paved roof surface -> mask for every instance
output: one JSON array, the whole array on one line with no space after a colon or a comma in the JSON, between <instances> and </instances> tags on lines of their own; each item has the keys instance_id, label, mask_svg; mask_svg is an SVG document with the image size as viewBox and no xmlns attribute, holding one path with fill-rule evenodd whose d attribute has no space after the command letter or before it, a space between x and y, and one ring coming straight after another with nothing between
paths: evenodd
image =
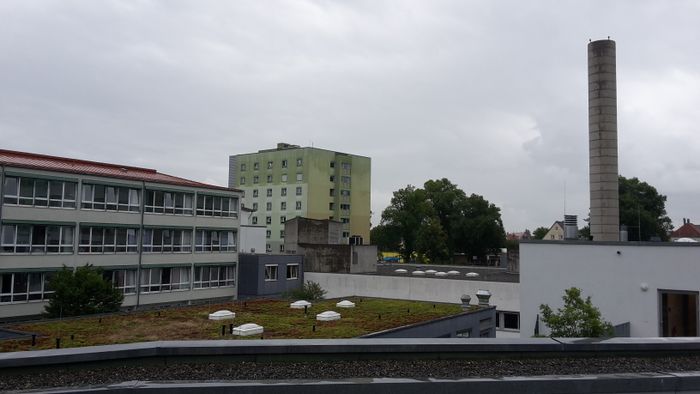
<instances>
[{"instance_id":1,"label":"paved roof surface","mask_svg":"<svg viewBox=\"0 0 700 394\"><path fill-rule=\"evenodd\" d=\"M158 172L154 169L121 165L46 155L0 149L0 164L7 166L88 175L168 184L230 191L239 191L236 189L207 184L169 175Z\"/></svg>"}]
</instances>

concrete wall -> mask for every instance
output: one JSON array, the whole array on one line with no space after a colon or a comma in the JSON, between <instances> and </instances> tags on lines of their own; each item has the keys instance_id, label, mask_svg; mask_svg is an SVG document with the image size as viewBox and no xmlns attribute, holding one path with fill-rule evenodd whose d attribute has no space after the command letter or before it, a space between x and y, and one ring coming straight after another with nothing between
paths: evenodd
<instances>
[{"instance_id":1,"label":"concrete wall","mask_svg":"<svg viewBox=\"0 0 700 394\"><path fill-rule=\"evenodd\" d=\"M472 304L476 303L476 292L480 289L489 290L492 295L489 303L496 306L499 311L520 311L520 283L514 283L458 280L436 278L424 278L391 276L305 272L305 279L319 283L323 289L327 291L326 298L337 298L355 295L360 296L451 303L461 303L460 298L464 293L472 296Z\"/></svg>"},{"instance_id":2,"label":"concrete wall","mask_svg":"<svg viewBox=\"0 0 700 394\"><path fill-rule=\"evenodd\" d=\"M351 268L351 254L349 245L304 245L298 247L298 252L304 255L305 267L305 271L322 272L349 273Z\"/></svg>"},{"instance_id":3,"label":"concrete wall","mask_svg":"<svg viewBox=\"0 0 700 394\"><path fill-rule=\"evenodd\" d=\"M350 249L351 257L350 273L363 273L376 272L377 258L377 245L351 245Z\"/></svg>"},{"instance_id":4,"label":"concrete wall","mask_svg":"<svg viewBox=\"0 0 700 394\"><path fill-rule=\"evenodd\" d=\"M520 243L520 284L521 337L532 337L540 304L548 304L554 309L561 307L564 290L571 287L581 288L584 296L591 296L593 304L599 308L603 317L614 325L630 322L630 336L635 337L651 337L660 336L659 290L700 291L700 244L659 243L635 243L555 242L531 241ZM545 332L544 325L540 324L541 333Z\"/></svg>"},{"instance_id":5,"label":"concrete wall","mask_svg":"<svg viewBox=\"0 0 700 394\"><path fill-rule=\"evenodd\" d=\"M240 265L239 294L250 296L273 295L279 295L285 292L301 288L304 281L304 270L303 257L300 255L278 255L256 254L240 254ZM271 264L277 265L277 281L265 280L265 266ZM299 276L295 279L286 279L287 264L297 264L299 267Z\"/></svg>"},{"instance_id":6,"label":"concrete wall","mask_svg":"<svg viewBox=\"0 0 700 394\"><path fill-rule=\"evenodd\" d=\"M239 232L239 240L240 238L239 251L242 253L265 253L266 249L266 226L242 225Z\"/></svg>"},{"instance_id":7,"label":"concrete wall","mask_svg":"<svg viewBox=\"0 0 700 394\"><path fill-rule=\"evenodd\" d=\"M482 309L463 313L453 316L432 320L427 322L400 327L366 335L361 338L452 338L456 337L485 338L496 338L496 332L495 324L496 318L496 307L489 307Z\"/></svg>"}]
</instances>

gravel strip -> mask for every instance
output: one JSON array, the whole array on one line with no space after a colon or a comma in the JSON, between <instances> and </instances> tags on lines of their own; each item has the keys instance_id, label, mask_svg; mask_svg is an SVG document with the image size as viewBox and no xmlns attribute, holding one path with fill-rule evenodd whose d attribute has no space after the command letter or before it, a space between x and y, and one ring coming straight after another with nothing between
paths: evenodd
<instances>
[{"instance_id":1,"label":"gravel strip","mask_svg":"<svg viewBox=\"0 0 700 394\"><path fill-rule=\"evenodd\" d=\"M134 380L147 381L203 381L210 380L227 381L238 380L331 379L362 378L448 378L521 376L590 374L700 371L700 356L646 358L638 357L565 358L549 359L518 359L508 360L490 359L468 360L376 360L354 361L286 362L261 363L251 362L219 363L186 363L167 365L121 366L105 368L61 368L0 376L0 390L19 390L111 384Z\"/></svg>"}]
</instances>

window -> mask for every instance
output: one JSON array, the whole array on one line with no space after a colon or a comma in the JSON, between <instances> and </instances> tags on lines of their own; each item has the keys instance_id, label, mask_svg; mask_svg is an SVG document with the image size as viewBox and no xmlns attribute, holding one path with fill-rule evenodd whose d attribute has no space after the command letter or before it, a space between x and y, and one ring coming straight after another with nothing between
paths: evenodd
<instances>
[{"instance_id":1,"label":"window","mask_svg":"<svg viewBox=\"0 0 700 394\"><path fill-rule=\"evenodd\" d=\"M136 294L136 270L108 270L103 272L103 277L112 283L113 287L120 290L124 294Z\"/></svg>"},{"instance_id":2,"label":"window","mask_svg":"<svg viewBox=\"0 0 700 394\"><path fill-rule=\"evenodd\" d=\"M334 197L335 195L335 189L329 189L329 195L330 197Z\"/></svg>"},{"instance_id":3,"label":"window","mask_svg":"<svg viewBox=\"0 0 700 394\"><path fill-rule=\"evenodd\" d=\"M342 233L342 237L345 238L349 238L350 234L348 231L343 231Z\"/></svg>"},{"instance_id":4,"label":"window","mask_svg":"<svg viewBox=\"0 0 700 394\"><path fill-rule=\"evenodd\" d=\"M197 194L197 215L204 216L227 217L231 217L236 218L238 214L237 211L239 201L237 197L227 197L202 194Z\"/></svg>"},{"instance_id":5,"label":"window","mask_svg":"<svg viewBox=\"0 0 700 394\"><path fill-rule=\"evenodd\" d=\"M267 175L267 183L272 183L273 181L273 176L271 175Z\"/></svg>"},{"instance_id":6,"label":"window","mask_svg":"<svg viewBox=\"0 0 700 394\"><path fill-rule=\"evenodd\" d=\"M2 227L1 243L0 247L3 254L69 254L73 254L74 227L70 226L47 225L43 224L4 224Z\"/></svg>"},{"instance_id":7,"label":"window","mask_svg":"<svg viewBox=\"0 0 700 394\"><path fill-rule=\"evenodd\" d=\"M283 174L281 177L281 181L283 182L287 182L288 180L288 176L287 174Z\"/></svg>"},{"instance_id":8,"label":"window","mask_svg":"<svg viewBox=\"0 0 700 394\"><path fill-rule=\"evenodd\" d=\"M273 192L271 188L268 188L266 191L266 196L268 197L272 197L273 193L272 195Z\"/></svg>"},{"instance_id":9,"label":"window","mask_svg":"<svg viewBox=\"0 0 700 394\"><path fill-rule=\"evenodd\" d=\"M4 272L0 274L0 304L37 301L48 299L53 292L50 288L49 283L53 273L31 272Z\"/></svg>"},{"instance_id":10,"label":"window","mask_svg":"<svg viewBox=\"0 0 700 394\"><path fill-rule=\"evenodd\" d=\"M141 281L140 285L142 293L169 292L179 290L189 290L190 278L190 267L163 267L161 268L147 268L142 270L141 275Z\"/></svg>"},{"instance_id":11,"label":"window","mask_svg":"<svg viewBox=\"0 0 700 394\"><path fill-rule=\"evenodd\" d=\"M343 210L350 210L350 204L340 204L340 209Z\"/></svg>"},{"instance_id":12,"label":"window","mask_svg":"<svg viewBox=\"0 0 700 394\"><path fill-rule=\"evenodd\" d=\"M258 203L256 202L254 202L252 206L252 209L256 211L258 210Z\"/></svg>"},{"instance_id":13,"label":"window","mask_svg":"<svg viewBox=\"0 0 700 394\"><path fill-rule=\"evenodd\" d=\"M266 230L266 238L269 238L267 239L271 238L271 230Z\"/></svg>"},{"instance_id":14,"label":"window","mask_svg":"<svg viewBox=\"0 0 700 394\"><path fill-rule=\"evenodd\" d=\"M350 195L350 191L348 190L341 190L340 193L341 196L349 197Z\"/></svg>"},{"instance_id":15,"label":"window","mask_svg":"<svg viewBox=\"0 0 700 394\"><path fill-rule=\"evenodd\" d=\"M271 202L267 202L266 205L266 211L271 211L272 209L272 204Z\"/></svg>"},{"instance_id":16,"label":"window","mask_svg":"<svg viewBox=\"0 0 700 394\"><path fill-rule=\"evenodd\" d=\"M288 166L288 160L284 159L286 160L282 160L281 164L282 168L287 168Z\"/></svg>"},{"instance_id":17,"label":"window","mask_svg":"<svg viewBox=\"0 0 700 394\"><path fill-rule=\"evenodd\" d=\"M334 168L335 167L335 163L336 162L332 161L330 163L330 168Z\"/></svg>"},{"instance_id":18,"label":"window","mask_svg":"<svg viewBox=\"0 0 700 394\"><path fill-rule=\"evenodd\" d=\"M79 234L79 253L84 254L133 253L137 252L138 242L138 228L132 228L94 227L88 226L81 226Z\"/></svg>"},{"instance_id":19,"label":"window","mask_svg":"<svg viewBox=\"0 0 700 394\"><path fill-rule=\"evenodd\" d=\"M244 163L243 162L240 166L240 171L246 171L246 164Z\"/></svg>"},{"instance_id":20,"label":"window","mask_svg":"<svg viewBox=\"0 0 700 394\"><path fill-rule=\"evenodd\" d=\"M284 238L285 237L285 233L284 230L280 230L280 238Z\"/></svg>"},{"instance_id":21,"label":"window","mask_svg":"<svg viewBox=\"0 0 700 394\"><path fill-rule=\"evenodd\" d=\"M268 161L267 164L267 169L272 169L273 167L273 161Z\"/></svg>"},{"instance_id":22,"label":"window","mask_svg":"<svg viewBox=\"0 0 700 394\"><path fill-rule=\"evenodd\" d=\"M286 279L291 280L298 279L299 277L299 265L297 264L288 264L286 267Z\"/></svg>"},{"instance_id":23,"label":"window","mask_svg":"<svg viewBox=\"0 0 700 394\"><path fill-rule=\"evenodd\" d=\"M301 186L297 186L296 189L296 195L298 196L302 195L302 188Z\"/></svg>"},{"instance_id":24,"label":"window","mask_svg":"<svg viewBox=\"0 0 700 394\"><path fill-rule=\"evenodd\" d=\"M254 162L254 164L253 169L255 170L259 170L259 162Z\"/></svg>"},{"instance_id":25,"label":"window","mask_svg":"<svg viewBox=\"0 0 700 394\"><path fill-rule=\"evenodd\" d=\"M458 330L456 333L456 337L459 338L470 338L471 336L471 329L464 329L462 330Z\"/></svg>"},{"instance_id":26,"label":"window","mask_svg":"<svg viewBox=\"0 0 700 394\"><path fill-rule=\"evenodd\" d=\"M255 175L254 177L253 175L253 184L258 184L259 182L259 176Z\"/></svg>"},{"instance_id":27,"label":"window","mask_svg":"<svg viewBox=\"0 0 700 394\"><path fill-rule=\"evenodd\" d=\"M303 163L302 158L298 158L297 157L296 162L297 167L302 166Z\"/></svg>"},{"instance_id":28,"label":"window","mask_svg":"<svg viewBox=\"0 0 700 394\"><path fill-rule=\"evenodd\" d=\"M256 225L258 223L258 219L257 216L253 216L252 219L252 224Z\"/></svg>"},{"instance_id":29,"label":"window","mask_svg":"<svg viewBox=\"0 0 700 394\"><path fill-rule=\"evenodd\" d=\"M284 252L285 248L284 250L284 244L280 244L279 247L279 249L280 253Z\"/></svg>"},{"instance_id":30,"label":"window","mask_svg":"<svg viewBox=\"0 0 700 394\"><path fill-rule=\"evenodd\" d=\"M329 210L333 210L334 208L334 203L330 202L332 203L329 203Z\"/></svg>"},{"instance_id":31,"label":"window","mask_svg":"<svg viewBox=\"0 0 700 394\"><path fill-rule=\"evenodd\" d=\"M303 179L303 174L301 173L297 173L296 176L296 180L298 181L302 181Z\"/></svg>"},{"instance_id":32,"label":"window","mask_svg":"<svg viewBox=\"0 0 700 394\"><path fill-rule=\"evenodd\" d=\"M83 196L81 206L84 209L111 211L121 211L140 212L140 206L139 189L134 188L95 184L84 184L82 186Z\"/></svg>"},{"instance_id":33,"label":"window","mask_svg":"<svg viewBox=\"0 0 700 394\"><path fill-rule=\"evenodd\" d=\"M329 180L330 182L334 182L335 181L335 177L334 175L330 175Z\"/></svg>"},{"instance_id":34,"label":"window","mask_svg":"<svg viewBox=\"0 0 700 394\"><path fill-rule=\"evenodd\" d=\"M9 176L6 176L4 181L3 190L3 200L6 205L17 205L43 207L68 208L76 208L76 197L77 183L68 181L48 180Z\"/></svg>"},{"instance_id":35,"label":"window","mask_svg":"<svg viewBox=\"0 0 700 394\"><path fill-rule=\"evenodd\" d=\"M286 202L284 201L283 200L280 204L280 210L284 211L285 209L286 211Z\"/></svg>"},{"instance_id":36,"label":"window","mask_svg":"<svg viewBox=\"0 0 700 394\"><path fill-rule=\"evenodd\" d=\"M152 228L146 228L143 232L142 244L144 252L161 253L190 253L192 250L192 230L186 229L174 229Z\"/></svg>"},{"instance_id":37,"label":"window","mask_svg":"<svg viewBox=\"0 0 700 394\"><path fill-rule=\"evenodd\" d=\"M265 265L265 281L277 281L277 273L278 265Z\"/></svg>"},{"instance_id":38,"label":"window","mask_svg":"<svg viewBox=\"0 0 700 394\"><path fill-rule=\"evenodd\" d=\"M266 244L266 252L270 253L272 250L271 246L270 244Z\"/></svg>"},{"instance_id":39,"label":"window","mask_svg":"<svg viewBox=\"0 0 700 394\"><path fill-rule=\"evenodd\" d=\"M302 208L302 202L300 201L296 201L296 207L295 205L296 210L301 210Z\"/></svg>"},{"instance_id":40,"label":"window","mask_svg":"<svg viewBox=\"0 0 700 394\"><path fill-rule=\"evenodd\" d=\"M348 218L341 218L341 222L344 223L349 223L350 219Z\"/></svg>"},{"instance_id":41,"label":"window","mask_svg":"<svg viewBox=\"0 0 700 394\"><path fill-rule=\"evenodd\" d=\"M195 266L194 288L200 289L203 288L211 288L231 286L235 285L236 273L236 265L228 265L226 266Z\"/></svg>"},{"instance_id":42,"label":"window","mask_svg":"<svg viewBox=\"0 0 700 394\"><path fill-rule=\"evenodd\" d=\"M235 231L225 230L220 230L198 229L195 233L195 252L235 252L237 249L237 234Z\"/></svg>"},{"instance_id":43,"label":"window","mask_svg":"<svg viewBox=\"0 0 700 394\"><path fill-rule=\"evenodd\" d=\"M243 175L240 179L240 183L241 185L245 185L246 181L245 177Z\"/></svg>"},{"instance_id":44,"label":"window","mask_svg":"<svg viewBox=\"0 0 700 394\"><path fill-rule=\"evenodd\" d=\"M253 192L253 196L254 198L258 197L259 193L258 189L254 189Z\"/></svg>"},{"instance_id":45,"label":"window","mask_svg":"<svg viewBox=\"0 0 700 394\"><path fill-rule=\"evenodd\" d=\"M267 216L266 219L266 224L270 224L272 223L272 219L271 216Z\"/></svg>"},{"instance_id":46,"label":"window","mask_svg":"<svg viewBox=\"0 0 700 394\"><path fill-rule=\"evenodd\" d=\"M284 187L282 188L281 189L281 196L286 196L287 194L287 189L288 188Z\"/></svg>"},{"instance_id":47,"label":"window","mask_svg":"<svg viewBox=\"0 0 700 394\"><path fill-rule=\"evenodd\" d=\"M280 219L280 223L283 224L286 222L286 216L281 216Z\"/></svg>"},{"instance_id":48,"label":"window","mask_svg":"<svg viewBox=\"0 0 700 394\"><path fill-rule=\"evenodd\" d=\"M185 215L192 216L194 211L193 204L194 195L190 193L185 193L155 190L146 190L145 194L144 211L148 213L153 213L177 215Z\"/></svg>"},{"instance_id":49,"label":"window","mask_svg":"<svg viewBox=\"0 0 700 394\"><path fill-rule=\"evenodd\" d=\"M343 185L343 187L349 188L351 184L351 177L349 176L341 176L341 181Z\"/></svg>"}]
</instances>

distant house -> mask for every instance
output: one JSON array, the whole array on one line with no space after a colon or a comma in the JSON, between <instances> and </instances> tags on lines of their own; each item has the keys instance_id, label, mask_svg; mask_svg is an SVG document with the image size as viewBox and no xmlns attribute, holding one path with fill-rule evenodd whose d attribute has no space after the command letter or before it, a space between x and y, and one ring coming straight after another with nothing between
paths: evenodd
<instances>
[{"instance_id":1,"label":"distant house","mask_svg":"<svg viewBox=\"0 0 700 394\"><path fill-rule=\"evenodd\" d=\"M700 226L691 223L689 219L683 218L683 225L671 233L671 241L675 241L692 240L700 242Z\"/></svg>"},{"instance_id":2,"label":"distant house","mask_svg":"<svg viewBox=\"0 0 700 394\"><path fill-rule=\"evenodd\" d=\"M523 232L506 233L506 239L509 240L524 240L531 239L532 237L531 232L527 229Z\"/></svg>"},{"instance_id":3,"label":"distant house","mask_svg":"<svg viewBox=\"0 0 700 394\"><path fill-rule=\"evenodd\" d=\"M548 231L542 239L545 240L564 240L565 236L565 229L563 221L555 221Z\"/></svg>"}]
</instances>

